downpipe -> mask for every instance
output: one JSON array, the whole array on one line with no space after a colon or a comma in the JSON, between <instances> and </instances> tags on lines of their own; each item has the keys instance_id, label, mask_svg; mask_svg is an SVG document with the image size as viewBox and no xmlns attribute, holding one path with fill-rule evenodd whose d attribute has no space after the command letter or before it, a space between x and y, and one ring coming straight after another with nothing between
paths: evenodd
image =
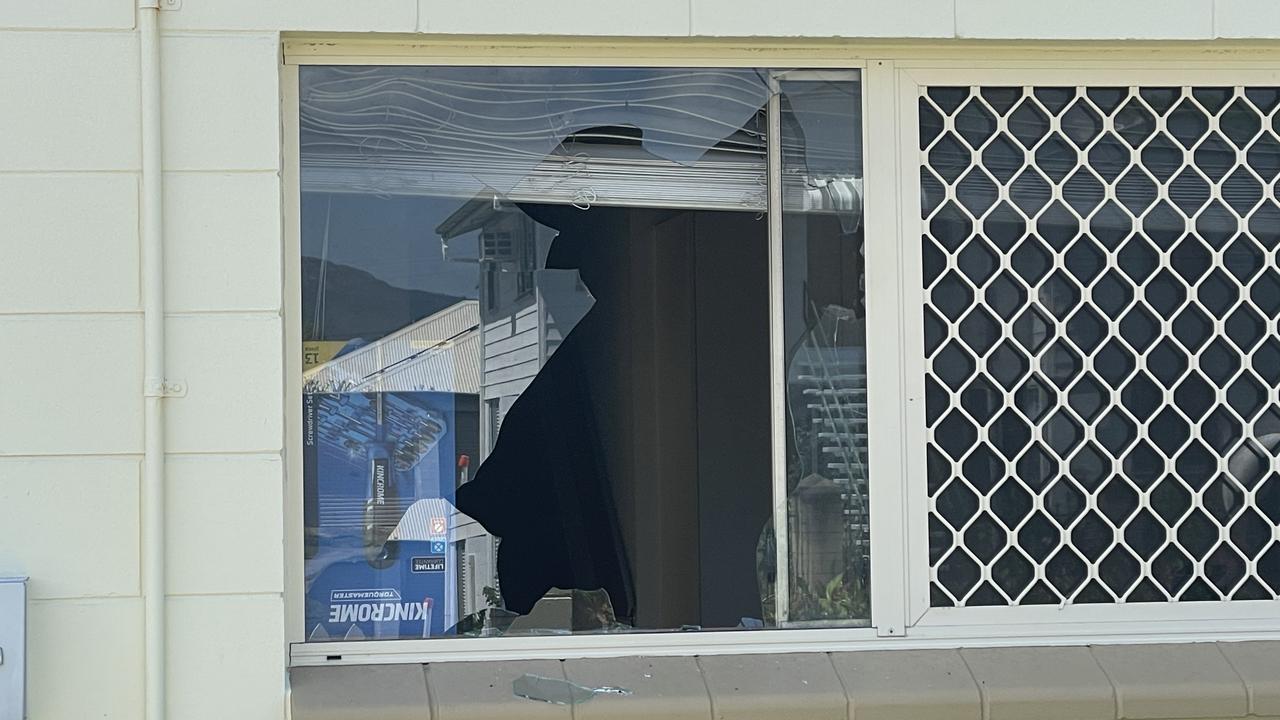
<instances>
[{"instance_id":1,"label":"downpipe","mask_svg":"<svg viewBox=\"0 0 1280 720\"><path fill-rule=\"evenodd\" d=\"M163 720L166 713L165 478L164 399L171 389L165 378L164 330L163 211L160 34L159 26L160 0L138 0L138 17L140 60L141 142L140 214L141 270L144 334L144 451L142 473L141 530L145 649L145 720Z\"/></svg>"}]
</instances>

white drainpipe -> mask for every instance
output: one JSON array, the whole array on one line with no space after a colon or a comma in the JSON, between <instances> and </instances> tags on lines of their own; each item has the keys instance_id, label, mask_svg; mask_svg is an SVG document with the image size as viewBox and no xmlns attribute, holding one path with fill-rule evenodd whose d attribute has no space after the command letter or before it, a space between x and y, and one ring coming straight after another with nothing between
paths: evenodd
<instances>
[{"instance_id":1,"label":"white drainpipe","mask_svg":"<svg viewBox=\"0 0 1280 720\"><path fill-rule=\"evenodd\" d=\"M165 481L164 397L177 390L165 380L164 328L163 213L160 35L159 24L160 0L138 0L138 20L140 44L141 150L141 272L144 327L144 453L142 473L141 530L145 647L145 720L163 720L166 713L165 671L166 627L165 590Z\"/></svg>"}]
</instances>

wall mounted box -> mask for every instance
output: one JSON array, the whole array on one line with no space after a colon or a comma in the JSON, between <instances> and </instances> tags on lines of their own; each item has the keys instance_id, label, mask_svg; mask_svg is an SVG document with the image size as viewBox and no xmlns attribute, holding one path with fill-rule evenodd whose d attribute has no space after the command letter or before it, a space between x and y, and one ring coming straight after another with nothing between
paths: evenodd
<instances>
[{"instance_id":1,"label":"wall mounted box","mask_svg":"<svg viewBox=\"0 0 1280 720\"><path fill-rule=\"evenodd\" d=\"M27 578L0 578L0 720L25 720L25 711L26 587Z\"/></svg>"}]
</instances>

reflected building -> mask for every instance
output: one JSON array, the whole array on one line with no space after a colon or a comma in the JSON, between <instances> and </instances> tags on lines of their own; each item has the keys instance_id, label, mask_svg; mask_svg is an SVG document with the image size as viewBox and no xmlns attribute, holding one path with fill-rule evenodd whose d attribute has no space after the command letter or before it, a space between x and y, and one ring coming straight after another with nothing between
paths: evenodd
<instances>
[{"instance_id":1,"label":"reflected building","mask_svg":"<svg viewBox=\"0 0 1280 720\"><path fill-rule=\"evenodd\" d=\"M435 228L447 260L479 263L478 342L464 361L472 364L479 382L481 463L494 446L504 417L557 347L592 306L592 296L575 271L544 269L545 261L557 231L538 223L514 205L485 192L466 202ZM467 539L458 547L460 570L460 606L464 616L488 608L500 589L496 568L497 539L485 533ZM452 258L448 250L450 241L476 231L479 235L479 258Z\"/></svg>"}]
</instances>

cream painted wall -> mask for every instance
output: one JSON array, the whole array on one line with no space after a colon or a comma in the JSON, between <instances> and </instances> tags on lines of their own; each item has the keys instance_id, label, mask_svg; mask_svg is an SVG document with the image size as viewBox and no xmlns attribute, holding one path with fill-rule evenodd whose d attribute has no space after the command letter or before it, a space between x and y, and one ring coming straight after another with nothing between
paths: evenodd
<instances>
[{"instance_id":1,"label":"cream painted wall","mask_svg":"<svg viewBox=\"0 0 1280 720\"><path fill-rule=\"evenodd\" d=\"M1018 0L570 0L182 0L181 10L163 13L166 270L170 377L187 382L190 394L169 404L170 718L276 720L284 715L281 219L279 81L279 30L498 34L1103 39L1280 38L1280 4L1272 0L1077 0L1055 3ZM139 477L142 430L138 205L139 159L138 41L132 0L0 1L0 372L0 574L31 575L29 705L33 720L142 717L142 607L140 598Z\"/></svg>"},{"instance_id":2,"label":"cream painted wall","mask_svg":"<svg viewBox=\"0 0 1280 720\"><path fill-rule=\"evenodd\" d=\"M143 716L143 651L139 521L142 432L142 333L139 272L139 56L131 0L70 0L54 3L0 2L0 199L0 442L0 575L30 575L29 713L34 720L101 718L136 720ZM169 718L278 720L284 716L281 244L278 33L201 31L168 33L164 39L166 264L169 375L189 383L189 395L170 402L168 415L169 631Z\"/></svg>"}]
</instances>

